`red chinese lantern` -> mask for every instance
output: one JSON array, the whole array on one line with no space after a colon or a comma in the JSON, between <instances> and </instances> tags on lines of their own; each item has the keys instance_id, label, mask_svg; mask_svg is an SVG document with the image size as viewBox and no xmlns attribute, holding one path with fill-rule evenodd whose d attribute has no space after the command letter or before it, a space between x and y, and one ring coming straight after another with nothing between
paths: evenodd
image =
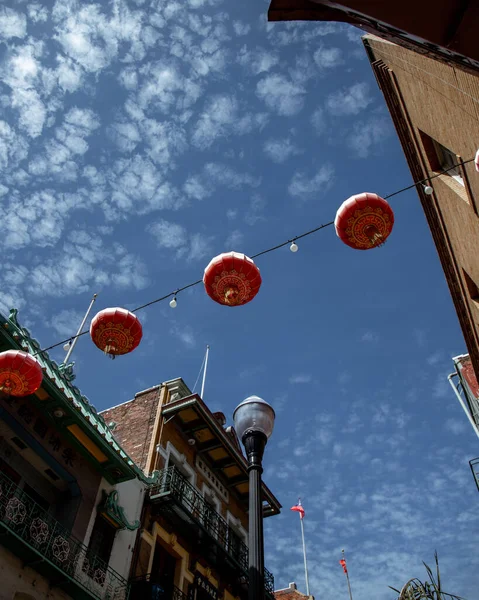
<instances>
[{"instance_id":1,"label":"red chinese lantern","mask_svg":"<svg viewBox=\"0 0 479 600\"><path fill-rule=\"evenodd\" d=\"M243 254L235 252L230 252L219 255L213 259L205 269L203 280L207 294L214 300L219 303L228 306L236 306L245 304L252 300L259 291L262 281L259 269L251 259Z\"/></svg>"},{"instance_id":2,"label":"red chinese lantern","mask_svg":"<svg viewBox=\"0 0 479 600\"><path fill-rule=\"evenodd\" d=\"M43 377L43 373L40 363L32 356L26 352L15 350L9 350L0 353L0 390L9 395L19 397L27 396L34 393L40 387Z\"/></svg>"},{"instance_id":3,"label":"red chinese lantern","mask_svg":"<svg viewBox=\"0 0 479 600\"><path fill-rule=\"evenodd\" d=\"M334 224L338 236L346 245L359 250L365 250L382 245L390 234L394 224L394 214L387 201L373 193L364 193L352 196L341 205L337 212Z\"/></svg>"},{"instance_id":4,"label":"red chinese lantern","mask_svg":"<svg viewBox=\"0 0 479 600\"><path fill-rule=\"evenodd\" d=\"M476 170L477 171L479 172L479 148L476 153L474 161Z\"/></svg>"},{"instance_id":5,"label":"red chinese lantern","mask_svg":"<svg viewBox=\"0 0 479 600\"><path fill-rule=\"evenodd\" d=\"M136 315L123 308L109 308L101 311L93 318L90 328L90 334L93 341L98 348L113 358L118 355L126 354L134 350L139 344L142 338L142 327L140 322Z\"/></svg>"}]
</instances>

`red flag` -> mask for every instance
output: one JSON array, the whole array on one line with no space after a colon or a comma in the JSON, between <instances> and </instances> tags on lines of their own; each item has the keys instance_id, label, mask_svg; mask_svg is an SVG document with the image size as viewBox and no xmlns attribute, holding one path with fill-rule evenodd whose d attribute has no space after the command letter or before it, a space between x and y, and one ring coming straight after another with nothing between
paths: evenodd
<instances>
[{"instance_id":1,"label":"red flag","mask_svg":"<svg viewBox=\"0 0 479 600\"><path fill-rule=\"evenodd\" d=\"M305 512L302 506L301 501L302 500L298 499L298 504L292 507L291 508L292 511L295 511L300 513L300 516L301 520L304 518L305 514Z\"/></svg>"},{"instance_id":2,"label":"red flag","mask_svg":"<svg viewBox=\"0 0 479 600\"><path fill-rule=\"evenodd\" d=\"M346 564L346 560L344 559L339 560L339 562L342 567L345 574L347 574L348 573Z\"/></svg>"}]
</instances>

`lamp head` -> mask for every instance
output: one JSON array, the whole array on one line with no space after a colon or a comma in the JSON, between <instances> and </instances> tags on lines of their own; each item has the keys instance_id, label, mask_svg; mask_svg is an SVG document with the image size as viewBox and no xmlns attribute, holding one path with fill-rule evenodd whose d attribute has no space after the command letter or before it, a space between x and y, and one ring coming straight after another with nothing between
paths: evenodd
<instances>
[{"instance_id":1,"label":"lamp head","mask_svg":"<svg viewBox=\"0 0 479 600\"><path fill-rule=\"evenodd\" d=\"M250 396L238 405L234 412L233 416L236 432L239 438L243 439L245 433L249 431L263 433L268 439L271 435L274 427L275 413L272 407L265 401L257 396Z\"/></svg>"}]
</instances>

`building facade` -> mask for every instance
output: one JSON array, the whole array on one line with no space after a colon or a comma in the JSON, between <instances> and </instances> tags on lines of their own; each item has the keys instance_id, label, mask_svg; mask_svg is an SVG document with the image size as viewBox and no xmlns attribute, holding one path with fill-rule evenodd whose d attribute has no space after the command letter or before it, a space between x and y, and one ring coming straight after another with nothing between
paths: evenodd
<instances>
[{"instance_id":1,"label":"building facade","mask_svg":"<svg viewBox=\"0 0 479 600\"><path fill-rule=\"evenodd\" d=\"M430 183L434 190L431 196L427 194L424 186L418 184L417 189L454 303L475 374L479 377L479 177L472 162L467 162L476 154L479 137L479 76L437 61L369 34L363 38L368 57L394 124L414 181L420 181L434 176Z\"/></svg>"},{"instance_id":2,"label":"building facade","mask_svg":"<svg viewBox=\"0 0 479 600\"><path fill-rule=\"evenodd\" d=\"M309 596L298 591L296 583L293 582L289 584L288 588L281 589L274 592L275 600L315 600L313 595L309 595Z\"/></svg>"},{"instance_id":3,"label":"building facade","mask_svg":"<svg viewBox=\"0 0 479 600\"><path fill-rule=\"evenodd\" d=\"M475 2L464 2L460 0L432 0L392 2L388 0L345 0L338 2L327 0L271 0L268 15L269 21L283 21L300 20L345 22L359 27L368 32L409 49L432 57L445 63L473 71L479 70L479 47L476 38L479 27L479 4Z\"/></svg>"},{"instance_id":4,"label":"building facade","mask_svg":"<svg viewBox=\"0 0 479 600\"><path fill-rule=\"evenodd\" d=\"M0 393L0 600L64 600L68 599L95 600L127 600L129 587L128 579L134 544L140 523L139 518L148 480L117 442L108 426L87 399L74 384L73 365L58 365L44 353L38 353L40 346L18 322L16 310L12 310L8 319L0 315L0 350L22 350L36 356L42 367L44 375L42 384L35 394L20 399Z\"/></svg>"},{"instance_id":5,"label":"building facade","mask_svg":"<svg viewBox=\"0 0 479 600\"><path fill-rule=\"evenodd\" d=\"M222 413L211 413L199 396L192 394L181 379L176 379L137 393L134 399L102 412L102 416L114 429L116 438L145 473L156 477L156 483L149 487L142 514L142 525L137 538L132 568L131 600L212 600L248 599L248 483L247 464L233 428L225 426L226 420ZM279 513L281 506L269 489L263 484L264 517ZM274 577L265 569L266 597L273 599Z\"/></svg>"},{"instance_id":6,"label":"building facade","mask_svg":"<svg viewBox=\"0 0 479 600\"><path fill-rule=\"evenodd\" d=\"M479 384L472 365L469 355L465 354L453 358L455 371L447 377L455 393L457 399L477 436L479 437ZM469 463L476 486L479 492L479 456L469 461Z\"/></svg>"}]
</instances>

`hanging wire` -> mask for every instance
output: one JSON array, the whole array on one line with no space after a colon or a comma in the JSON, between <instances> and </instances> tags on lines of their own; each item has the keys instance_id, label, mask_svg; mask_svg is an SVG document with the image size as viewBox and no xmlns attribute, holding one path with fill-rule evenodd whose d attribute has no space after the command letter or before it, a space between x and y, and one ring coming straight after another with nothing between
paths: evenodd
<instances>
[{"instance_id":1,"label":"hanging wire","mask_svg":"<svg viewBox=\"0 0 479 600\"><path fill-rule=\"evenodd\" d=\"M421 184L428 183L432 180L445 174L459 166L467 164L475 160L474 156L473 158L463 161L433 175L432 175L394 192L384 196L384 199L388 199L416 187ZM313 234L334 224L334 221L330 221L315 228L289 239L284 242L252 255L251 258L256 258L284 247L292 242L303 238ZM134 313L157 303L164 301L173 296L174 298L179 293L200 284L204 280L200 279L175 290L163 296L146 303L130 311ZM36 352L31 356L37 356L82 336L90 332L87 330L76 336L70 337Z\"/></svg>"}]
</instances>

